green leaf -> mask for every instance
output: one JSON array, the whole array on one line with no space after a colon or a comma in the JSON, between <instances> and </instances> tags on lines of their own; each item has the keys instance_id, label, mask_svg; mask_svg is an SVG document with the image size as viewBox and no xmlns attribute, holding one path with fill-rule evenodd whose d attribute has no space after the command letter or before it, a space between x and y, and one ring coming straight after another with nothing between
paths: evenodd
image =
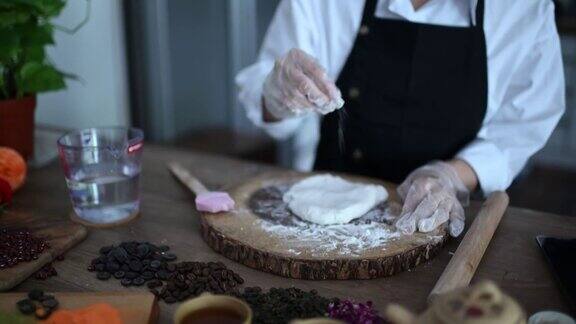
<instances>
[{"instance_id":1,"label":"green leaf","mask_svg":"<svg viewBox=\"0 0 576 324\"><path fill-rule=\"evenodd\" d=\"M0 29L0 62L7 61L13 59L17 55L20 45L20 40L18 35L9 29Z\"/></svg>"},{"instance_id":2,"label":"green leaf","mask_svg":"<svg viewBox=\"0 0 576 324\"><path fill-rule=\"evenodd\" d=\"M27 62L34 61L39 62L43 62L46 57L45 53L45 49L44 46L31 46L29 47L23 47L22 50L22 55L23 61Z\"/></svg>"},{"instance_id":3,"label":"green leaf","mask_svg":"<svg viewBox=\"0 0 576 324\"><path fill-rule=\"evenodd\" d=\"M21 95L26 94L59 90L66 87L63 74L50 65L34 62L27 62L19 71L17 79L17 87Z\"/></svg>"},{"instance_id":4,"label":"green leaf","mask_svg":"<svg viewBox=\"0 0 576 324\"><path fill-rule=\"evenodd\" d=\"M23 23L29 20L31 16L31 12L23 9L14 8L7 10L3 10L5 9L0 10L0 28L4 28L10 26Z\"/></svg>"},{"instance_id":5,"label":"green leaf","mask_svg":"<svg viewBox=\"0 0 576 324\"><path fill-rule=\"evenodd\" d=\"M36 5L39 10L48 18L49 17L53 17L59 15L62 10L66 4L64 0L32 0Z\"/></svg>"},{"instance_id":6,"label":"green leaf","mask_svg":"<svg viewBox=\"0 0 576 324\"><path fill-rule=\"evenodd\" d=\"M32 21L27 22L27 23L15 26L14 30L17 34L21 35L21 42L22 46L38 46L50 44L54 44L53 35L53 27L49 24L44 24L40 25Z\"/></svg>"},{"instance_id":7,"label":"green leaf","mask_svg":"<svg viewBox=\"0 0 576 324\"><path fill-rule=\"evenodd\" d=\"M0 4L0 8L27 8L29 12L31 8L36 14L45 18L48 18L56 16L61 12L65 5L65 0L2 0L2 3Z\"/></svg>"}]
</instances>

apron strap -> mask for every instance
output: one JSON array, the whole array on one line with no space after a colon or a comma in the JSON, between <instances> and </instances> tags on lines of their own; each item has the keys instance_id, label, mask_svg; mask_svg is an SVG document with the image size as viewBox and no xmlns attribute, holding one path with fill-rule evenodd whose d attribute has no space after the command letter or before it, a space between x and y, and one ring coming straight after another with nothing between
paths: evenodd
<instances>
[{"instance_id":1,"label":"apron strap","mask_svg":"<svg viewBox=\"0 0 576 324\"><path fill-rule=\"evenodd\" d=\"M482 29L484 24L484 0L477 0L476 6L476 10L475 14L476 18L476 27Z\"/></svg>"},{"instance_id":2,"label":"apron strap","mask_svg":"<svg viewBox=\"0 0 576 324\"><path fill-rule=\"evenodd\" d=\"M369 25L371 21L375 20L374 19L374 15L376 10L376 7L378 0L366 0L364 5L363 14L361 25Z\"/></svg>"}]
</instances>

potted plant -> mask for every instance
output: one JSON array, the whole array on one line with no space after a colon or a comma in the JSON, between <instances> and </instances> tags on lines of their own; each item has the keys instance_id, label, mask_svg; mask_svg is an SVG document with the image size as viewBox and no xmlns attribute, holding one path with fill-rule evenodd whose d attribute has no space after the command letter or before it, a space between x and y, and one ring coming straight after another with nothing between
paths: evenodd
<instances>
[{"instance_id":1,"label":"potted plant","mask_svg":"<svg viewBox=\"0 0 576 324\"><path fill-rule=\"evenodd\" d=\"M53 33L58 27L51 23L51 19L59 15L66 4L65 0L1 0L0 5L0 146L12 147L27 159L33 154L34 113L36 104L36 94L65 88L65 79L68 75L57 69L50 61L46 54L46 47L54 44Z\"/></svg>"}]
</instances>

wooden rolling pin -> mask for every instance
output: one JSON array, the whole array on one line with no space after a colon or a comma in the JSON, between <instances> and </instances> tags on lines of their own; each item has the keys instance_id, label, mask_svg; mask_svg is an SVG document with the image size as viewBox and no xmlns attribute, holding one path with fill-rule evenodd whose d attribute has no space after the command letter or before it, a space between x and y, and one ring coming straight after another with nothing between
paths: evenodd
<instances>
[{"instance_id":1,"label":"wooden rolling pin","mask_svg":"<svg viewBox=\"0 0 576 324\"><path fill-rule=\"evenodd\" d=\"M435 296L445 293L454 289L467 286L470 282L484 253L492 238L494 233L500 222L509 202L508 196L505 192L499 191L491 194L485 202L461 242L429 296L428 300L431 301Z\"/></svg>"}]
</instances>

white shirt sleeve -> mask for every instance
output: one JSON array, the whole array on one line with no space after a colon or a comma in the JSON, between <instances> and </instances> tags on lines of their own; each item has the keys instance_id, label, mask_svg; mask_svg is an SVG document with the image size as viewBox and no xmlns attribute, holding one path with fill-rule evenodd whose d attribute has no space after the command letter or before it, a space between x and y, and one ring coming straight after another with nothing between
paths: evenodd
<instances>
[{"instance_id":1,"label":"white shirt sleeve","mask_svg":"<svg viewBox=\"0 0 576 324\"><path fill-rule=\"evenodd\" d=\"M457 157L469 163L477 174L481 188L485 195L497 190L505 190L533 154L543 147L563 113L565 109L564 79L560 43L554 20L554 9L552 3L546 5L543 20L528 55L522 58L510 78L509 83L504 82L498 86L507 86L496 112L490 119L485 121L476 139L458 153ZM491 79L502 80L507 78L502 67L501 71L488 71L503 74Z\"/></svg>"},{"instance_id":2,"label":"white shirt sleeve","mask_svg":"<svg viewBox=\"0 0 576 324\"><path fill-rule=\"evenodd\" d=\"M256 125L262 128L271 136L277 139L284 139L294 134L307 116L289 118L278 122L268 123L263 121L261 103L263 83L273 67L276 59L282 57L292 48L298 48L315 56L313 36L319 34L313 30L312 19L309 6L303 0L283 0L278 7L264 39L257 62L241 71L237 76L235 81L239 89L239 99L246 112L249 119Z\"/></svg>"}]
</instances>

